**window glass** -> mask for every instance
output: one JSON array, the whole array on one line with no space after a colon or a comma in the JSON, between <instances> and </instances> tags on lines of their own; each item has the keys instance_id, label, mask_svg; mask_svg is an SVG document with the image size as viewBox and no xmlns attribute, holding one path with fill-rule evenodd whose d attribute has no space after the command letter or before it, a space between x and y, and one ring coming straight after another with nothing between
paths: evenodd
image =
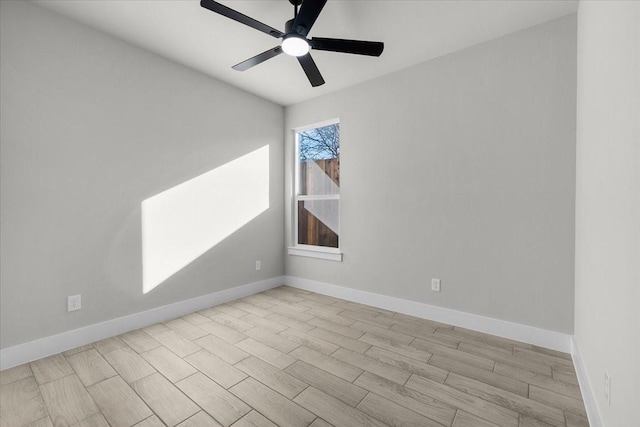
<instances>
[{"instance_id":1,"label":"window glass","mask_svg":"<svg viewBox=\"0 0 640 427\"><path fill-rule=\"evenodd\" d=\"M297 170L296 183L296 218L297 244L335 248L339 247L340 174L340 135L339 122L329 125L302 131L296 133Z\"/></svg>"}]
</instances>

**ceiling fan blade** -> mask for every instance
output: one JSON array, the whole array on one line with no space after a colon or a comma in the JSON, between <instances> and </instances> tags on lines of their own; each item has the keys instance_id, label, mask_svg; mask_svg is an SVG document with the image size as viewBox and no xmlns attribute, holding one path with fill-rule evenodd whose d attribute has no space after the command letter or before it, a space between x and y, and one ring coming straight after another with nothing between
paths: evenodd
<instances>
[{"instance_id":1,"label":"ceiling fan blade","mask_svg":"<svg viewBox=\"0 0 640 427\"><path fill-rule=\"evenodd\" d=\"M278 30L256 20L232 9L217 2L212 0L201 0L200 4L202 7L229 18L253 28L272 36L276 38L280 38L284 36L284 33Z\"/></svg>"},{"instance_id":2,"label":"ceiling fan blade","mask_svg":"<svg viewBox=\"0 0 640 427\"><path fill-rule=\"evenodd\" d=\"M237 64L232 67L234 69L238 71L244 71L265 61L279 55L283 52L281 46L276 47L268 50L244 61Z\"/></svg>"},{"instance_id":3,"label":"ceiling fan blade","mask_svg":"<svg viewBox=\"0 0 640 427\"><path fill-rule=\"evenodd\" d=\"M322 10L327 1L328 0L303 0L300 10L293 24L292 29L303 36L306 37Z\"/></svg>"},{"instance_id":4,"label":"ceiling fan blade","mask_svg":"<svg viewBox=\"0 0 640 427\"><path fill-rule=\"evenodd\" d=\"M373 56L380 56L384 48L384 43L367 41L351 40L327 38L310 38L309 43L313 49L320 50L337 52Z\"/></svg>"},{"instance_id":5,"label":"ceiling fan blade","mask_svg":"<svg viewBox=\"0 0 640 427\"><path fill-rule=\"evenodd\" d=\"M316 87L324 84L325 82L322 76L313 59L310 54L297 57L297 58L309 80L309 81L313 87Z\"/></svg>"}]
</instances>

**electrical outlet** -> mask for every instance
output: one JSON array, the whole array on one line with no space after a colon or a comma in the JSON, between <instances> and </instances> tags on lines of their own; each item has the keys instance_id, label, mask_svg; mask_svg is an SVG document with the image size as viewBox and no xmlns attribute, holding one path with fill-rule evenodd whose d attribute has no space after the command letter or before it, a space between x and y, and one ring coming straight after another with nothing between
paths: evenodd
<instances>
[{"instance_id":1,"label":"electrical outlet","mask_svg":"<svg viewBox=\"0 0 640 427\"><path fill-rule=\"evenodd\" d=\"M610 405L611 397L611 378L608 372L606 370L605 373L605 382L604 393L607 404Z\"/></svg>"},{"instance_id":2,"label":"electrical outlet","mask_svg":"<svg viewBox=\"0 0 640 427\"><path fill-rule=\"evenodd\" d=\"M76 295L72 296L68 296L68 312L80 310L81 308L81 295Z\"/></svg>"},{"instance_id":3,"label":"electrical outlet","mask_svg":"<svg viewBox=\"0 0 640 427\"><path fill-rule=\"evenodd\" d=\"M431 283L431 290L436 292L440 292L440 287L441 283L440 279L432 278Z\"/></svg>"},{"instance_id":4,"label":"electrical outlet","mask_svg":"<svg viewBox=\"0 0 640 427\"><path fill-rule=\"evenodd\" d=\"M261 270L261 262L259 259L257 262L256 260L255 266L255 270L257 271Z\"/></svg>"}]
</instances>

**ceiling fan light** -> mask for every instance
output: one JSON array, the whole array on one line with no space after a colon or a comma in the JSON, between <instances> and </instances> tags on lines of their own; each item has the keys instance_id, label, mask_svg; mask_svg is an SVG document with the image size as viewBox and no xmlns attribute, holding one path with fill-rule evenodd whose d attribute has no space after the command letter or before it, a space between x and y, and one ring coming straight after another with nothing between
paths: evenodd
<instances>
[{"instance_id":1,"label":"ceiling fan light","mask_svg":"<svg viewBox=\"0 0 640 427\"><path fill-rule=\"evenodd\" d=\"M310 48L308 42L303 38L299 36L295 35L289 35L284 38L281 45L284 52L289 55L298 57L304 55L308 53Z\"/></svg>"}]
</instances>

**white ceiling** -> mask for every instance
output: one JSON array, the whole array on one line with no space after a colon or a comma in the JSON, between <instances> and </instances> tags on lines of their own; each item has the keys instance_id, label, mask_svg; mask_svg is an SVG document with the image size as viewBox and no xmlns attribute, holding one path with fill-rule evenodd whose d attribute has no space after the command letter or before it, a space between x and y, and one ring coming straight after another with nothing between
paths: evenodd
<instances>
[{"instance_id":1,"label":"white ceiling","mask_svg":"<svg viewBox=\"0 0 640 427\"><path fill-rule=\"evenodd\" d=\"M312 51L313 56L327 84L312 89L295 58L281 55L244 72L232 71L231 66L277 45L279 40L200 7L198 0L36 0L36 3L138 46L282 105L290 105L361 82L528 27L578 11L578 0L467 0L359 1L329 0L308 36L383 41L386 49L379 58L320 51ZM220 2L279 30L284 30L284 22L293 17L293 8L287 0L237 0Z\"/></svg>"}]
</instances>

